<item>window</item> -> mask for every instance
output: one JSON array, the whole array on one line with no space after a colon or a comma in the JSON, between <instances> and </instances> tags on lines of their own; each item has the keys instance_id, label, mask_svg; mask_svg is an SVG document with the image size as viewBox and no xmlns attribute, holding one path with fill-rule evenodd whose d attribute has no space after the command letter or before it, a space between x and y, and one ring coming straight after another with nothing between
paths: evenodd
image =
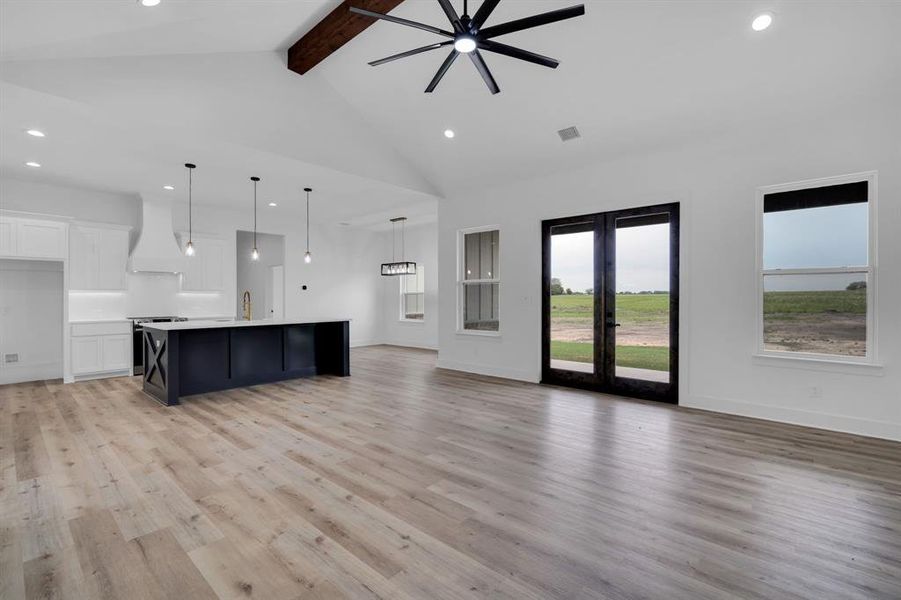
<instances>
[{"instance_id":1,"label":"window","mask_svg":"<svg viewBox=\"0 0 901 600\"><path fill-rule=\"evenodd\" d=\"M417 264L415 274L400 276L400 320L405 321L424 321L424 268L421 264Z\"/></svg>"},{"instance_id":2,"label":"window","mask_svg":"<svg viewBox=\"0 0 901 600\"><path fill-rule=\"evenodd\" d=\"M459 330L466 332L499 332L499 230L492 228L481 228L472 230L461 231L459 268Z\"/></svg>"},{"instance_id":3,"label":"window","mask_svg":"<svg viewBox=\"0 0 901 600\"><path fill-rule=\"evenodd\" d=\"M875 174L865 174L760 189L759 308L759 349L760 354L870 362L875 360L874 301L875 274L874 269L874 228Z\"/></svg>"}]
</instances>

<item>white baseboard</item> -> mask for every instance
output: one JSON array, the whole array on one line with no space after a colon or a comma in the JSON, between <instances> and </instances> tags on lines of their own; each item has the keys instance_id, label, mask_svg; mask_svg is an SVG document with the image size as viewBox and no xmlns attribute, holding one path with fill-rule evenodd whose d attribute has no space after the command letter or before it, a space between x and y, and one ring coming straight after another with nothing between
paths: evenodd
<instances>
[{"instance_id":1,"label":"white baseboard","mask_svg":"<svg viewBox=\"0 0 901 600\"><path fill-rule=\"evenodd\" d=\"M117 371L72 376L72 383L76 382L94 380L121 377L129 377L133 375L130 369Z\"/></svg>"},{"instance_id":2,"label":"white baseboard","mask_svg":"<svg viewBox=\"0 0 901 600\"><path fill-rule=\"evenodd\" d=\"M63 368L61 363L41 363L35 364L15 363L11 363L0 366L0 384L8 384L58 379L63 376Z\"/></svg>"},{"instance_id":3,"label":"white baseboard","mask_svg":"<svg viewBox=\"0 0 901 600\"><path fill-rule=\"evenodd\" d=\"M490 367L483 365L453 361L442 359L439 354L438 367L440 368L471 373L521 381L532 383L539 383L540 377L528 370Z\"/></svg>"},{"instance_id":4,"label":"white baseboard","mask_svg":"<svg viewBox=\"0 0 901 600\"><path fill-rule=\"evenodd\" d=\"M690 396L679 402L681 406L778 422L787 423L878 438L901 441L901 423L877 421L848 416L800 410L796 409L702 396Z\"/></svg>"},{"instance_id":5,"label":"white baseboard","mask_svg":"<svg viewBox=\"0 0 901 600\"><path fill-rule=\"evenodd\" d=\"M438 351L438 347L433 345L428 345L416 344L399 341L385 341L381 343L389 346L404 348L409 348L425 350Z\"/></svg>"},{"instance_id":6,"label":"white baseboard","mask_svg":"<svg viewBox=\"0 0 901 600\"><path fill-rule=\"evenodd\" d=\"M375 340L356 340L350 342L350 347L353 348L380 345L383 343Z\"/></svg>"}]
</instances>

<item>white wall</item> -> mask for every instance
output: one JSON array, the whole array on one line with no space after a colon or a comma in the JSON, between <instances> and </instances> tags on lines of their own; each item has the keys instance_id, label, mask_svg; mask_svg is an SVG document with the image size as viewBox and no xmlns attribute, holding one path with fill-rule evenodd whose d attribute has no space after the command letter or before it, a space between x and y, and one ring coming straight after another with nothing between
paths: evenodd
<instances>
[{"instance_id":1,"label":"white wall","mask_svg":"<svg viewBox=\"0 0 901 600\"><path fill-rule=\"evenodd\" d=\"M1 178L0 183L0 208L7 210L27 212L56 216L68 217L80 220L126 225L135 228L140 224L140 201L137 195L112 193L108 192L8 178Z\"/></svg>"},{"instance_id":2,"label":"white wall","mask_svg":"<svg viewBox=\"0 0 901 600\"><path fill-rule=\"evenodd\" d=\"M424 317L423 322L400 321L400 284L397 277L382 277L382 339L386 344L432 349L438 349L438 324L439 320L438 299L438 282L439 278L438 255L438 228L436 222L406 228L405 235L406 259L416 262L418 266L424 267L425 285L425 294ZM388 262L391 258L392 232L383 233L384 249L379 262ZM398 253L400 245L400 240L398 231Z\"/></svg>"},{"instance_id":3,"label":"white wall","mask_svg":"<svg viewBox=\"0 0 901 600\"><path fill-rule=\"evenodd\" d=\"M0 384L36 380L61 378L63 373L63 267L61 262L0 260ZM8 363L4 360L7 354L18 354L18 361Z\"/></svg>"},{"instance_id":4,"label":"white wall","mask_svg":"<svg viewBox=\"0 0 901 600\"><path fill-rule=\"evenodd\" d=\"M756 129L718 140L700 140L690 146L625 158L535 180L526 178L501 187L479 190L444 200L439 204L440 318L440 366L532 381L540 379L540 302L541 264L540 221L544 219L674 201L682 202L682 280L680 304L680 404L901 440L901 126L898 108L887 101L881 106L861 106L840 115L790 127L758 124ZM755 359L755 189L759 186L865 171L879 170L878 243L878 303L879 369L808 366ZM456 334L456 232L461 228L494 224L500 226L501 261L500 338L488 338ZM823 397L814 397L813 387L820 388Z\"/></svg>"}]
</instances>

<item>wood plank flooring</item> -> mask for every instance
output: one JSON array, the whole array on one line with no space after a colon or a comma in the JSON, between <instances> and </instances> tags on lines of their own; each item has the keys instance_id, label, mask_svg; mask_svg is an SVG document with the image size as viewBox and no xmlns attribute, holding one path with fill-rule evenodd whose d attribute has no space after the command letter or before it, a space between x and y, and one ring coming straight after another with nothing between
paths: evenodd
<instances>
[{"instance_id":1,"label":"wood plank flooring","mask_svg":"<svg viewBox=\"0 0 901 600\"><path fill-rule=\"evenodd\" d=\"M434 353L386 347L353 350L352 378L314 378L192 397L179 407L164 408L140 392L139 379L125 378L67 385L51 382L0 387L0 598L181 599L247 598L552 599L901 598L901 444L592 394L437 370Z\"/></svg>"}]
</instances>

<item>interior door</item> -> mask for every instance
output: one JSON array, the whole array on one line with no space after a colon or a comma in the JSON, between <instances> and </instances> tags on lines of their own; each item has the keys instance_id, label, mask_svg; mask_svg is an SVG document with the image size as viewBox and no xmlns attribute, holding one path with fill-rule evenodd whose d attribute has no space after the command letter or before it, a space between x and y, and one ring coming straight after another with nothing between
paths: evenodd
<instances>
[{"instance_id":1,"label":"interior door","mask_svg":"<svg viewBox=\"0 0 901 600\"><path fill-rule=\"evenodd\" d=\"M642 398L673 402L678 401L678 345L679 221L678 204L668 204L544 221L543 226L543 382L591 389Z\"/></svg>"}]
</instances>

